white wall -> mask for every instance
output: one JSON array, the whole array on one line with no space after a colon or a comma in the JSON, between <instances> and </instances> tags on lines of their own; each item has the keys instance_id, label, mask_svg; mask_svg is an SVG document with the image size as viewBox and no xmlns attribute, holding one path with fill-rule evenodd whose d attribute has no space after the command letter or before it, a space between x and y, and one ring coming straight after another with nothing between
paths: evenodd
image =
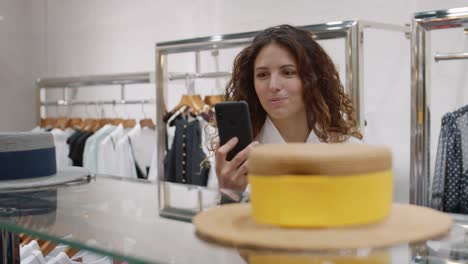
<instances>
[{"instance_id":1,"label":"white wall","mask_svg":"<svg viewBox=\"0 0 468 264\"><path fill-rule=\"evenodd\" d=\"M2 0L0 3L0 29L0 131L14 131L19 130L32 129L35 124L36 100L33 85L34 78L32 72L31 58L33 45L31 42L31 9L27 0Z\"/></svg>"},{"instance_id":2,"label":"white wall","mask_svg":"<svg viewBox=\"0 0 468 264\"><path fill-rule=\"evenodd\" d=\"M369 0L347 1L342 0L316 1L299 0L283 1L260 0L216 1L203 0L191 1L179 1L87 0L81 1L37 0L30 1L32 36L35 45L31 55L34 77L83 75L154 70L154 44L164 41L256 30L283 23L305 25L339 20L360 19L399 24L409 23L413 12L467 6L466 0L435 1L417 0L373 1ZM365 132L367 142L390 145L394 154L394 167L396 174L396 201L408 201L410 133L410 41L400 33L381 31L369 29L364 34L365 116L369 124ZM466 103L467 62L459 62L448 65L440 63L432 67L433 136L432 149L436 148L440 118L442 114ZM468 49L468 38L455 31L433 34L433 51L458 51ZM79 99L103 99L118 98L119 92L114 86L103 89L98 88L80 89ZM192 71L194 67L193 54L169 56L169 71ZM321 43L340 67L340 73L344 73L344 52L343 43L339 41L323 41ZM154 85L127 87L128 98L143 98L154 97ZM197 92L202 94L222 92L222 85L213 81L196 81ZM185 91L184 81L171 83L168 104L169 108L178 102L180 94ZM221 69L229 70L239 48L220 52ZM141 112L139 107L125 109L106 108L107 116L127 114L140 118ZM208 71L214 69L213 59L208 52L202 55L202 69ZM48 99L58 99L62 95L49 93ZM28 48L11 44L10 48L26 50ZM8 93L18 93L19 89L17 84L15 89L10 88ZM52 109L49 114L60 114L64 111ZM12 74L3 74L2 78L11 79ZM22 41L15 31L16 44ZM154 107L146 110L154 115ZM74 113L83 113L83 109L76 109ZM18 102L18 98L7 102ZM95 109L87 109L93 114Z\"/></svg>"}]
</instances>

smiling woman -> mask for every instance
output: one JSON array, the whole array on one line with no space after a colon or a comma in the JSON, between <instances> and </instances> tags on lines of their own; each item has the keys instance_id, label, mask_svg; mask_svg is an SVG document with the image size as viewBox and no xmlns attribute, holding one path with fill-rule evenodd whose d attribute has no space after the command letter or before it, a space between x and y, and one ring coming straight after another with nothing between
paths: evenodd
<instances>
[{"instance_id":1,"label":"smiling woman","mask_svg":"<svg viewBox=\"0 0 468 264\"><path fill-rule=\"evenodd\" d=\"M310 132L307 123L307 115L303 97L303 86L297 70L296 62L292 54L285 48L275 43L271 43L263 48L259 53L254 63L254 81L255 91L262 107L268 114L268 116L278 129L283 139L287 142L305 142ZM295 127L295 130L290 130L291 127Z\"/></svg>"},{"instance_id":2,"label":"smiling woman","mask_svg":"<svg viewBox=\"0 0 468 264\"><path fill-rule=\"evenodd\" d=\"M213 165L220 187L235 189L243 191L248 184L247 179L248 153L255 144L262 143L290 143L294 142L319 144L324 143L346 142L359 143L362 137L358 130L352 101L346 96L337 71L333 62L323 49L312 37L309 32L289 25L282 25L264 30L256 36L250 45L240 52L234 61L232 78L227 85L225 98L230 101L244 101L248 102L254 138L256 141L240 152L230 161L225 160L227 153L234 148L237 143L236 137L232 139L225 144L215 149L215 161Z\"/></svg>"}]
</instances>

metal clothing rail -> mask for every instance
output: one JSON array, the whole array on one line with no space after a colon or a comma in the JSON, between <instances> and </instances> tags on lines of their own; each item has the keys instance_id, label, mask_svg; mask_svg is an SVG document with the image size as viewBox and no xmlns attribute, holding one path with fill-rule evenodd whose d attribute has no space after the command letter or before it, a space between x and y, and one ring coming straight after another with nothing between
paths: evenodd
<instances>
[{"instance_id":1,"label":"metal clothing rail","mask_svg":"<svg viewBox=\"0 0 468 264\"><path fill-rule=\"evenodd\" d=\"M138 72L136 73L113 74L111 75L95 75L85 76L69 77L47 78L41 78L36 81L36 86L40 88L48 89L53 88L62 88L67 87L71 88L76 87L84 87L104 85L122 85L144 83L150 83L152 78L152 72Z\"/></svg>"},{"instance_id":2,"label":"metal clothing rail","mask_svg":"<svg viewBox=\"0 0 468 264\"><path fill-rule=\"evenodd\" d=\"M154 72L137 72L135 73L127 73L103 75L96 75L67 77L45 78L38 78L36 82L37 91L36 95L37 99L37 104L39 108L37 115L37 123L40 124L41 114L41 107L46 106L56 106L79 105L90 105L94 104L103 105L130 104L155 104L155 99L135 100L125 100L125 86L127 85L149 83L154 83ZM120 86L121 93L120 100L94 101L86 101L68 100L68 93L69 89L75 90L78 88L97 86L103 86L105 85L111 85ZM63 99L56 101L49 101L45 102L41 101L41 89L63 89Z\"/></svg>"},{"instance_id":3,"label":"metal clothing rail","mask_svg":"<svg viewBox=\"0 0 468 264\"><path fill-rule=\"evenodd\" d=\"M189 74L191 73L173 74L169 73L168 79L172 81L173 80L193 79L198 78L202 78L200 79L207 78L213 78L230 77L232 73L228 72L209 72L207 73L195 73Z\"/></svg>"},{"instance_id":4,"label":"metal clothing rail","mask_svg":"<svg viewBox=\"0 0 468 264\"><path fill-rule=\"evenodd\" d=\"M162 120L165 107L165 103L164 99L167 88L167 80L180 79L188 78L183 74L171 77L167 70L168 55L178 53L195 52L196 71L192 74L198 78L211 78L214 76L200 73L199 56L200 52L210 50L216 54L218 50L248 45L252 40L260 31L253 31L241 33L225 35L220 35L176 41L156 43L156 81L157 99L158 149L157 153L159 181L164 181L164 175L163 161L164 155L164 145L166 134L165 124ZM358 20L352 20L350 21L339 21L313 25L304 26L300 27L309 31L313 38L317 40L334 39L345 38L345 58L346 62L345 91L351 98L356 109L356 117L360 128L364 127L364 110L362 106L363 96L363 72L364 56L363 52L364 42L363 36L364 30L369 28L401 32L408 34L412 31L408 26L396 25L374 22ZM165 190L164 184L159 184L159 202L160 214L163 216L189 220L194 213L190 211L186 212L177 208L170 208L169 203L168 196ZM216 74L215 78L222 76Z\"/></svg>"},{"instance_id":5,"label":"metal clothing rail","mask_svg":"<svg viewBox=\"0 0 468 264\"><path fill-rule=\"evenodd\" d=\"M41 102L41 106L61 106L74 105L72 106L79 105L121 105L142 104L155 104L156 100L154 99L146 99L142 100L113 100L93 101L89 101L69 100L65 100L51 101Z\"/></svg>"},{"instance_id":6,"label":"metal clothing rail","mask_svg":"<svg viewBox=\"0 0 468 264\"><path fill-rule=\"evenodd\" d=\"M430 31L459 27L464 28L468 28L468 7L417 13L415 13L412 21L411 56L411 152L410 185L410 202L413 204L428 206L429 202L430 174L430 113L431 109L430 102L430 64L432 60L432 54L430 54ZM465 56L457 56L453 55L436 55L436 60L453 59L460 59Z\"/></svg>"},{"instance_id":7,"label":"metal clothing rail","mask_svg":"<svg viewBox=\"0 0 468 264\"><path fill-rule=\"evenodd\" d=\"M436 62L446 60L459 60L468 59L468 52L464 53L437 53L434 57L434 58Z\"/></svg>"}]
</instances>

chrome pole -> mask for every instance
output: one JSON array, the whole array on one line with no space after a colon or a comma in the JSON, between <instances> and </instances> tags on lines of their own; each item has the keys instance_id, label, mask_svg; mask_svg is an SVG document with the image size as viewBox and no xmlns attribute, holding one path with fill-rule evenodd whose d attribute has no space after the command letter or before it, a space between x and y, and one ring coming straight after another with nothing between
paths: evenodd
<instances>
[{"instance_id":1,"label":"chrome pole","mask_svg":"<svg viewBox=\"0 0 468 264\"><path fill-rule=\"evenodd\" d=\"M161 213L165 205L169 204L169 199L165 186L164 161L163 161L165 153L164 154L165 149L166 135L165 123L163 121L163 116L165 107L166 109L165 98L165 94L166 90L164 77L165 75L165 71L167 55L162 53L156 46L156 98L157 102L156 107L156 111L157 129L158 133L156 145L157 147L157 152L156 156L157 160L157 182L159 191L158 200L158 211Z\"/></svg>"},{"instance_id":2,"label":"chrome pole","mask_svg":"<svg viewBox=\"0 0 468 264\"><path fill-rule=\"evenodd\" d=\"M364 126L364 111L362 103L363 87L363 51L362 30L357 20L348 30L346 36L346 45L345 49L346 65L346 85L345 91L350 97L354 105L356 114L356 119L361 130Z\"/></svg>"},{"instance_id":3,"label":"chrome pole","mask_svg":"<svg viewBox=\"0 0 468 264\"><path fill-rule=\"evenodd\" d=\"M413 28L411 42L411 148L410 185L410 203L425 206L429 206L429 186L430 176L429 171L430 143L429 139L430 131L430 117L429 82L430 62L428 52L430 49L428 40L429 34L417 21L413 20Z\"/></svg>"}]
</instances>

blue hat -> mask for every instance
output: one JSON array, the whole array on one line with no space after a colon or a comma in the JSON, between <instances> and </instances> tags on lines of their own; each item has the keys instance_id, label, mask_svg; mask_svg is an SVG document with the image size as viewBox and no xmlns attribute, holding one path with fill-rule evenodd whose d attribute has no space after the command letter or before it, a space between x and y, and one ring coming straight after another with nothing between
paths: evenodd
<instances>
[{"instance_id":1,"label":"blue hat","mask_svg":"<svg viewBox=\"0 0 468 264\"><path fill-rule=\"evenodd\" d=\"M90 174L87 169L75 167L68 167L58 171L56 165L56 156L53 135L47 132L17 132L15 133L0 133L0 172L0 190L4 190L51 186L78 180L86 177Z\"/></svg>"}]
</instances>

